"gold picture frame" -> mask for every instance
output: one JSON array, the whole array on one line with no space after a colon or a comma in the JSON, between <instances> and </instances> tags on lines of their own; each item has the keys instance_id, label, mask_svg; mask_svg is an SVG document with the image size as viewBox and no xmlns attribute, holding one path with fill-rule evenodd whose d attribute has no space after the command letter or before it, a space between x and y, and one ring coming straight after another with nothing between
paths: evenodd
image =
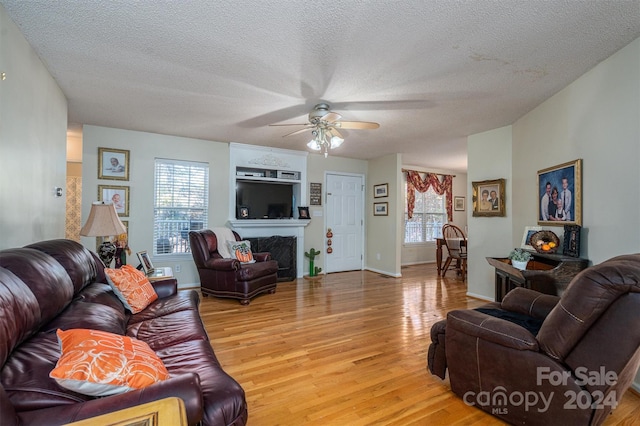
<instances>
[{"instance_id":1,"label":"gold picture frame","mask_svg":"<svg viewBox=\"0 0 640 426\"><path fill-rule=\"evenodd\" d=\"M537 216L539 225L555 226L572 225L582 225L581 179L582 158L537 171L538 194L537 203ZM562 204L562 209L557 208Z\"/></svg>"},{"instance_id":2,"label":"gold picture frame","mask_svg":"<svg viewBox=\"0 0 640 426\"><path fill-rule=\"evenodd\" d=\"M128 150L117 149L98 147L98 179L120 180L129 181L129 157L130 151Z\"/></svg>"},{"instance_id":3,"label":"gold picture frame","mask_svg":"<svg viewBox=\"0 0 640 426\"><path fill-rule=\"evenodd\" d=\"M506 216L505 201L505 185L506 179L500 179L472 182L473 192L473 209L472 216L477 217L502 217Z\"/></svg>"},{"instance_id":4,"label":"gold picture frame","mask_svg":"<svg viewBox=\"0 0 640 426\"><path fill-rule=\"evenodd\" d=\"M99 185L98 186L98 201L111 202L114 204L119 217L129 217L129 186Z\"/></svg>"}]
</instances>

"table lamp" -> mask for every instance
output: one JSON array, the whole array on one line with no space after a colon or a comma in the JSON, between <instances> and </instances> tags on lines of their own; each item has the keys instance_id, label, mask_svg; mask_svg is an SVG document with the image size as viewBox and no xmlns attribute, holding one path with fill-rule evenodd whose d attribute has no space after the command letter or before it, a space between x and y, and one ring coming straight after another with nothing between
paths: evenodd
<instances>
[{"instance_id":1,"label":"table lamp","mask_svg":"<svg viewBox=\"0 0 640 426\"><path fill-rule=\"evenodd\" d=\"M120 220L113 204L114 203L98 202L92 203L88 219L80 231L80 235L91 237L103 237L103 242L98 249L98 255L107 267L109 267L116 251L116 246L109 240L105 238L122 234L127 232L126 228Z\"/></svg>"}]
</instances>

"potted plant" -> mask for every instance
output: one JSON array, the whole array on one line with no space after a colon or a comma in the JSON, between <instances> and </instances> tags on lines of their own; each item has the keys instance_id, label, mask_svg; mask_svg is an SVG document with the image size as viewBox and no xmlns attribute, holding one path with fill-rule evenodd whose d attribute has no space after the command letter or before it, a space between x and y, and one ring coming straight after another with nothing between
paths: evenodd
<instances>
[{"instance_id":1,"label":"potted plant","mask_svg":"<svg viewBox=\"0 0 640 426\"><path fill-rule=\"evenodd\" d=\"M526 270L527 264L532 257L531 253L519 248L517 248L511 252L508 257L511 260L511 264L516 268L522 270Z\"/></svg>"}]
</instances>

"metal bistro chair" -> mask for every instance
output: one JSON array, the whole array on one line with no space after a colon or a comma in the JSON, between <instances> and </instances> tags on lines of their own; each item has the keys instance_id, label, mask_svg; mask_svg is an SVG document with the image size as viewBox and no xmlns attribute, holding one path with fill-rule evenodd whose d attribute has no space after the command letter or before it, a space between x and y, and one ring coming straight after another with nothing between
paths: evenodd
<instances>
[{"instance_id":1,"label":"metal bistro chair","mask_svg":"<svg viewBox=\"0 0 640 426\"><path fill-rule=\"evenodd\" d=\"M442 233L448 253L448 255L443 268L442 276L444 277L452 261L456 260L456 267L464 280L466 279L467 261L467 241L463 231L455 225L445 224L442 229Z\"/></svg>"}]
</instances>

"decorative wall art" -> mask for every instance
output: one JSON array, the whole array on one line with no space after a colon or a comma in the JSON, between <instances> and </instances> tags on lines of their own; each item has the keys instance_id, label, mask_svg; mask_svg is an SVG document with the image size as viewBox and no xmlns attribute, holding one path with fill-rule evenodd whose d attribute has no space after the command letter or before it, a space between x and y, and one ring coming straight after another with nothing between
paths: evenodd
<instances>
[{"instance_id":1,"label":"decorative wall art","mask_svg":"<svg viewBox=\"0 0 640 426\"><path fill-rule=\"evenodd\" d=\"M129 180L129 150L124 150L99 147L98 150L98 179L122 180L127 181Z\"/></svg>"},{"instance_id":2,"label":"decorative wall art","mask_svg":"<svg viewBox=\"0 0 640 426\"><path fill-rule=\"evenodd\" d=\"M501 217L506 215L505 208L505 179L498 179L494 180L488 180L476 182L472 182L473 192L473 211L472 215L475 217L489 216L499 216Z\"/></svg>"},{"instance_id":3,"label":"decorative wall art","mask_svg":"<svg viewBox=\"0 0 640 426\"><path fill-rule=\"evenodd\" d=\"M129 216L129 186L98 185L98 200L113 203L118 214L118 216L125 217Z\"/></svg>"},{"instance_id":4,"label":"decorative wall art","mask_svg":"<svg viewBox=\"0 0 640 426\"><path fill-rule=\"evenodd\" d=\"M460 196L455 196L454 199L454 210L457 211L464 211L465 209L465 198Z\"/></svg>"},{"instance_id":5,"label":"decorative wall art","mask_svg":"<svg viewBox=\"0 0 640 426\"><path fill-rule=\"evenodd\" d=\"M322 204L322 184L320 183L310 183L310 205L315 206L321 206Z\"/></svg>"},{"instance_id":6,"label":"decorative wall art","mask_svg":"<svg viewBox=\"0 0 640 426\"><path fill-rule=\"evenodd\" d=\"M388 216L388 202L379 202L373 204L374 210L373 212L374 216Z\"/></svg>"},{"instance_id":7,"label":"decorative wall art","mask_svg":"<svg viewBox=\"0 0 640 426\"><path fill-rule=\"evenodd\" d=\"M388 183L383 184L375 185L374 184L373 190L374 188L374 198L379 198L388 197Z\"/></svg>"},{"instance_id":8,"label":"decorative wall art","mask_svg":"<svg viewBox=\"0 0 640 426\"><path fill-rule=\"evenodd\" d=\"M581 180L581 170L582 160L580 159L537 171L538 188L537 209L538 225L544 225L560 226L567 225L582 225Z\"/></svg>"}]
</instances>

